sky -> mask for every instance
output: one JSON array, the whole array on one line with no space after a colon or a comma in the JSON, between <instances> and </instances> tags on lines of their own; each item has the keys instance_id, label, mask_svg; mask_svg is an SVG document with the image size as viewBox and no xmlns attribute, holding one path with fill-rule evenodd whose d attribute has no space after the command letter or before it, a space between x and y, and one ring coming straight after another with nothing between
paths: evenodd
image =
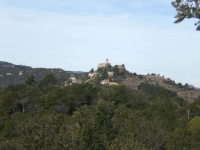
<instances>
[{"instance_id":1,"label":"sky","mask_svg":"<svg viewBox=\"0 0 200 150\"><path fill-rule=\"evenodd\" d=\"M0 61L4 61L19 65L19 64L29 66L36 68L61 68L68 71L88 71L92 68L97 69L98 63L104 63L107 57L112 65L121 64L125 64L126 69L131 72L144 75L150 73L155 73L173 80L177 83L188 84L200 87L200 71L199 67L200 61L200 57L199 40L200 32L196 31L194 24L199 20L191 19L187 19L179 24L174 24L176 12L172 6L170 0L103 0L9 0L0 0Z\"/></svg>"}]
</instances>

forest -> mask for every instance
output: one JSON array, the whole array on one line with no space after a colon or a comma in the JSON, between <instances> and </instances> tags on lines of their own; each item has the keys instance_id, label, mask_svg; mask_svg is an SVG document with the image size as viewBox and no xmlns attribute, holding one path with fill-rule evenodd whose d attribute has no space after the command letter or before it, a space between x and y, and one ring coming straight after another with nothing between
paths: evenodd
<instances>
[{"instance_id":1,"label":"forest","mask_svg":"<svg viewBox=\"0 0 200 150\"><path fill-rule=\"evenodd\" d=\"M200 97L192 103L189 103L174 92L158 85L151 85L147 83L143 83L138 86L138 90L132 90L127 87L122 85L118 86L102 86L87 83L77 84L63 87L57 86L57 82L53 75L48 74L41 81L37 82L31 77L26 80L26 84L18 84L0 88L0 149L3 150L91 150L185 150L198 150L200 143ZM190 112L188 115L188 109Z\"/></svg>"}]
</instances>

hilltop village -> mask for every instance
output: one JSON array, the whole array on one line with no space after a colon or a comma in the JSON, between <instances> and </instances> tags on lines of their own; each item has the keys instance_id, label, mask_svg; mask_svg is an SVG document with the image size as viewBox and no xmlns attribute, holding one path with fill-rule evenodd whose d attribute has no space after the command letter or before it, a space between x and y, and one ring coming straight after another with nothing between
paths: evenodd
<instances>
[{"instance_id":1,"label":"hilltop village","mask_svg":"<svg viewBox=\"0 0 200 150\"><path fill-rule=\"evenodd\" d=\"M27 66L19 65L15 65L11 63L5 62L0 62L0 86L5 87L9 85L26 84L31 84L28 82L26 83L27 79L33 79L29 81L34 81L34 83L40 87L43 82L47 82L51 78L53 82L51 84L61 87L67 86L71 86L72 84L76 84L89 83L95 87L102 86L118 86L122 85L126 86L132 90L138 90L138 87L143 84L147 84L161 86L176 93L181 97L185 99L190 102L193 102L200 94L200 89L197 88L187 83L185 84L177 83L173 80L162 75L154 73L149 73L145 75L138 74L134 72L132 73L125 69L125 65L112 65L107 58L104 63L99 63L96 70L92 69L88 72L74 71L67 71L57 68L34 68Z\"/></svg>"},{"instance_id":2,"label":"hilltop village","mask_svg":"<svg viewBox=\"0 0 200 150\"><path fill-rule=\"evenodd\" d=\"M181 150L198 150L200 145L199 141L200 137L200 90L193 88L188 84L183 85L161 75L153 73L144 75L129 72L124 65L118 65L112 66L106 58L105 63L99 63L96 70L92 69L88 72L71 72L57 69L34 68L23 66L4 66L0 69L0 101L0 121L0 150L18 150L41 149L53 150L57 149L62 150L66 149L71 150L84 149L99 149L110 150L115 149L164 150L176 150L177 146ZM63 85L66 81L66 86ZM2 85L9 85L3 87Z\"/></svg>"},{"instance_id":3,"label":"hilltop village","mask_svg":"<svg viewBox=\"0 0 200 150\"><path fill-rule=\"evenodd\" d=\"M108 57L105 62L106 63L99 63L95 72L94 69L92 69L90 70L85 81L81 79L77 79L75 76L71 76L68 81L65 82L65 86L71 85L71 84L75 83L80 84L84 82L86 83L95 84L95 83L98 84L111 86L112 85L119 85L119 83L117 81L117 76L119 75L123 75L125 71L125 66L123 65L119 65L111 66L111 63L109 63Z\"/></svg>"}]
</instances>

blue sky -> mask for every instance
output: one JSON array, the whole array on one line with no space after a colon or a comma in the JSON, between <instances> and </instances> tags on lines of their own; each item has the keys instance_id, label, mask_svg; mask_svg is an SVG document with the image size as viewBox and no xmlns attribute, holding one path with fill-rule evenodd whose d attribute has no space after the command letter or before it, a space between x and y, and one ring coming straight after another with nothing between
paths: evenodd
<instances>
[{"instance_id":1,"label":"blue sky","mask_svg":"<svg viewBox=\"0 0 200 150\"><path fill-rule=\"evenodd\" d=\"M97 0L19 0L0 0L0 61L7 61L16 64L28 65L33 67L54 68L61 68L65 70L84 71L88 71L92 68L96 69L98 64L105 61L107 57L112 65L119 64L125 64L127 70L141 74L156 73L172 79L183 84L188 83L200 87L200 71L199 67L200 61L200 57L199 40L200 32L195 31L194 23L198 20L192 19L185 20L180 24L173 24L176 12L171 5L171 1L151 0Z\"/></svg>"}]
</instances>

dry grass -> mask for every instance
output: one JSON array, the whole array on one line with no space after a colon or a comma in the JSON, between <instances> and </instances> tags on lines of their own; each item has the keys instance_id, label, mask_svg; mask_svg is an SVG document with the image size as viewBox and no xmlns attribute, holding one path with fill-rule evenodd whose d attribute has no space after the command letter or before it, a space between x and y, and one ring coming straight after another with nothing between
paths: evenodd
<instances>
[{"instance_id":1,"label":"dry grass","mask_svg":"<svg viewBox=\"0 0 200 150\"><path fill-rule=\"evenodd\" d=\"M164 87L164 88L177 92L178 96L179 96L191 103L192 102L200 96L200 90L191 90L181 89L176 86L167 84L162 81L166 79L164 78L159 76L145 75L144 74L143 79L139 79L136 75L136 77L132 76L134 77L127 77L127 78L122 80L121 83L122 84L123 84L131 88L132 89L137 90L138 86L143 82L147 81L150 84L157 84Z\"/></svg>"}]
</instances>

